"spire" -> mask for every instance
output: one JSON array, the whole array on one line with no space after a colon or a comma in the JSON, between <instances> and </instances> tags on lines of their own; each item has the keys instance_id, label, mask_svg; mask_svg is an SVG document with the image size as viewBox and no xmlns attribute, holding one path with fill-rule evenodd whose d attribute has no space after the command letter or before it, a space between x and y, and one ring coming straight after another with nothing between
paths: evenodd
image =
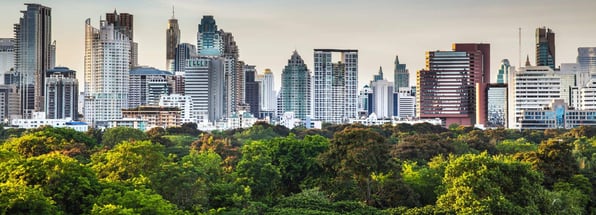
<instances>
[{"instance_id":1,"label":"spire","mask_svg":"<svg viewBox=\"0 0 596 215\"><path fill-rule=\"evenodd\" d=\"M530 60L529 59L529 55L527 55L527 57L525 65L527 67L531 66Z\"/></svg>"},{"instance_id":2,"label":"spire","mask_svg":"<svg viewBox=\"0 0 596 215\"><path fill-rule=\"evenodd\" d=\"M175 14L174 5L172 5L172 19L175 19Z\"/></svg>"},{"instance_id":3,"label":"spire","mask_svg":"<svg viewBox=\"0 0 596 215\"><path fill-rule=\"evenodd\" d=\"M379 73L382 77L383 71L382 70L382 66L380 66L379 69Z\"/></svg>"},{"instance_id":4,"label":"spire","mask_svg":"<svg viewBox=\"0 0 596 215\"><path fill-rule=\"evenodd\" d=\"M395 63L394 61L395 65L397 65L399 64L399 59L397 54L396 56L395 59Z\"/></svg>"}]
</instances>

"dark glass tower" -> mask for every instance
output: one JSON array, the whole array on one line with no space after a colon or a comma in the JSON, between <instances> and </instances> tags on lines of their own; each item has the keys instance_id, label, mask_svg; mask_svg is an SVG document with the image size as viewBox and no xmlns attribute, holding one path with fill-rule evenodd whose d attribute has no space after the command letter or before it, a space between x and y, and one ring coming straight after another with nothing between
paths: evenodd
<instances>
[{"instance_id":1,"label":"dark glass tower","mask_svg":"<svg viewBox=\"0 0 596 215\"><path fill-rule=\"evenodd\" d=\"M394 74L394 90L398 92L400 88L409 88L409 72L406 67L406 64L401 64L397 55L396 54L394 65L395 63Z\"/></svg>"},{"instance_id":2,"label":"dark glass tower","mask_svg":"<svg viewBox=\"0 0 596 215\"><path fill-rule=\"evenodd\" d=\"M546 27L536 28L536 66L547 66L551 67L551 69L555 70L555 33L551 29L547 29Z\"/></svg>"},{"instance_id":3,"label":"dark glass tower","mask_svg":"<svg viewBox=\"0 0 596 215\"><path fill-rule=\"evenodd\" d=\"M176 56L176 49L178 45L179 43L180 45L180 30L178 25L178 21L174 16L174 11L172 11L172 18L168 20L168 28L166 31L166 69L172 72L175 71L174 68L174 60Z\"/></svg>"},{"instance_id":4,"label":"dark glass tower","mask_svg":"<svg viewBox=\"0 0 596 215\"><path fill-rule=\"evenodd\" d=\"M221 56L223 51L223 47L222 40L215 21L213 16L203 16L200 23L198 27L197 43L197 47L199 56L212 57L217 56Z\"/></svg>"}]
</instances>

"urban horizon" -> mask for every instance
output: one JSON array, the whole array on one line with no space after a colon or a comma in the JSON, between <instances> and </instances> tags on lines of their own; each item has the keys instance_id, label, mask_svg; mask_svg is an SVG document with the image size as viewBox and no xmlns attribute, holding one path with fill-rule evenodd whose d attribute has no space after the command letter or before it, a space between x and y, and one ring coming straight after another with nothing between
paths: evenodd
<instances>
[{"instance_id":1,"label":"urban horizon","mask_svg":"<svg viewBox=\"0 0 596 215\"><path fill-rule=\"evenodd\" d=\"M302 56L309 70L313 71L313 50L319 48L342 48L359 50L359 88L368 83L381 65L387 80L392 81L394 59L397 54L410 72L410 84L415 84L415 72L424 68L424 56L427 51L449 51L452 43L491 43L491 70L495 72L501 59L509 59L512 66L518 66L521 47L521 64L525 62L527 55L535 65L534 39L536 28L544 26L553 30L557 35L557 64L575 62L578 47L596 47L596 41L590 39L591 31L589 20L596 20L596 15L590 13L584 14L577 12L596 4L590 1L576 1L566 4L555 2L542 8L546 11L562 8L555 16L539 16L535 10L528 10L524 19L511 21L518 13L495 13L507 3L492 3L485 6L486 14L470 13L470 19L474 14L479 17L476 22L464 21L468 25L456 29L462 32L446 31L439 25L446 20L431 20L435 15L429 13L429 17L420 19L419 25L413 25L394 4L383 1L376 2L387 8L376 8L382 11L396 9L396 20L390 20L390 14L374 14L368 13L372 6L356 9L359 3L348 1L341 5L348 11L362 13L349 13L325 17L317 9L307 17L298 17L295 10L288 13L289 18L278 17L286 15L279 11L289 10L291 3L277 3L266 1L255 2L255 5L276 9L265 15L256 12L232 13L248 3L230 1L222 3L206 1L195 3L188 1L151 1L141 10L131 2L121 3L78 2L58 1L36 1L42 5L52 8L52 39L57 41L57 66L65 66L77 71L79 79L83 77L84 21L89 17L93 23L98 23L100 17L115 10L135 16L135 39L139 45L139 65L165 70L165 33L167 22L172 16L172 5L181 30L181 43L196 44L197 25L203 15L213 15L219 28L233 33L240 50L240 58L250 65L255 65L261 75L266 68L271 68L275 78L275 89L279 90L281 83L281 71L295 49ZM17 23L26 2L0 2L7 16L0 22L0 38L12 38L12 24ZM445 6L443 15L461 21L464 17L456 14L466 7L481 7L483 3L475 3L465 6L463 1L456 1ZM351 29L340 28L339 17L351 21L355 27ZM404 4L412 7L409 11L423 11L425 4ZM276 36L284 31L293 32L294 36ZM424 33L434 28L433 32L441 32L439 36ZM304 31L309 26L321 35ZM394 28L384 25L392 21L397 24ZM323 9L334 3L320 3ZM76 11L64 11L73 7L81 8ZM496 80L496 73L492 72L491 82ZM397 23L407 20L408 26ZM492 23L510 23L503 25L485 24ZM299 5L295 5L297 10L305 9ZM531 0L520 5L522 9ZM395 27L408 32L395 31ZM458 24L452 24L449 28L453 29ZM518 36L521 28L521 42ZM280 19L285 20L287 24L281 23ZM510 8L514 12L520 8ZM287 29L293 24L297 27ZM411 43L413 39L421 42ZM314 23L317 17L322 19ZM265 47L261 44L273 44Z\"/></svg>"}]
</instances>

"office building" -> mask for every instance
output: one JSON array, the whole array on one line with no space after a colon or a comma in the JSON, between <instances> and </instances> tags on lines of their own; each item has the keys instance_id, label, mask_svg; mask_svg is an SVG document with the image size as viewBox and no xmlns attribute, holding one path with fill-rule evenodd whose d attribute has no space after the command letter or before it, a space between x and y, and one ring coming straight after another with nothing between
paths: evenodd
<instances>
[{"instance_id":1,"label":"office building","mask_svg":"<svg viewBox=\"0 0 596 215\"><path fill-rule=\"evenodd\" d=\"M256 74L257 72L254 65L245 65L244 67L245 81L246 79L245 86L245 102L249 107L250 114L254 116L260 116L260 88L259 84L256 80Z\"/></svg>"},{"instance_id":2,"label":"office building","mask_svg":"<svg viewBox=\"0 0 596 215\"><path fill-rule=\"evenodd\" d=\"M202 123L204 124L221 120L225 118L224 99L223 95L225 86L225 81L223 65L223 60L219 58L194 58L187 61L185 76L185 95L190 96L194 110L193 114L197 119L197 123Z\"/></svg>"},{"instance_id":3,"label":"office building","mask_svg":"<svg viewBox=\"0 0 596 215\"><path fill-rule=\"evenodd\" d=\"M547 66L554 70L556 65L555 60L555 34L552 30L545 27L536 29L536 66Z\"/></svg>"},{"instance_id":4,"label":"office building","mask_svg":"<svg viewBox=\"0 0 596 215\"><path fill-rule=\"evenodd\" d=\"M90 126L86 123L78 121L74 121L68 118L56 119L50 119L46 118L46 112L33 112L31 118L32 119L12 119L10 122L11 127L30 129L38 128L44 126L50 126L60 128L70 128L76 131L81 132L87 132Z\"/></svg>"},{"instance_id":5,"label":"office building","mask_svg":"<svg viewBox=\"0 0 596 215\"><path fill-rule=\"evenodd\" d=\"M406 64L401 64L397 55L396 55L394 63L394 89L397 91L402 88L409 88L409 72L407 68L406 69Z\"/></svg>"},{"instance_id":6,"label":"office building","mask_svg":"<svg viewBox=\"0 0 596 215\"><path fill-rule=\"evenodd\" d=\"M379 74L373 75L373 81L372 79L371 84L372 86L372 82L379 81L379 80L383 80L384 78L382 68L380 65L378 73Z\"/></svg>"},{"instance_id":7,"label":"office building","mask_svg":"<svg viewBox=\"0 0 596 215\"><path fill-rule=\"evenodd\" d=\"M218 30L215 20L213 16L203 16L201 22L198 26L197 43L197 47L199 56L204 57L218 57L222 55L223 51L223 41L219 31Z\"/></svg>"},{"instance_id":8,"label":"office building","mask_svg":"<svg viewBox=\"0 0 596 215\"><path fill-rule=\"evenodd\" d=\"M325 122L336 123L343 123L348 122L348 119L357 117L357 103L358 93L357 89L358 81L358 50L324 49L315 49L314 52L314 111L314 119Z\"/></svg>"},{"instance_id":9,"label":"office building","mask_svg":"<svg viewBox=\"0 0 596 215\"><path fill-rule=\"evenodd\" d=\"M95 127L105 127L110 120L122 118L121 110L127 108L128 103L130 60L130 39L123 33L115 29L113 24L109 24L106 20L100 20L100 28L94 28L91 24L91 20L87 19L85 23L85 94L84 113L85 121ZM110 53L108 56L103 53Z\"/></svg>"},{"instance_id":10,"label":"office building","mask_svg":"<svg viewBox=\"0 0 596 215\"><path fill-rule=\"evenodd\" d=\"M521 128L520 124L524 111L541 110L550 106L554 98L555 99L561 99L561 77L553 70L547 66L529 66L510 71L512 72L508 86L508 92L511 96L508 103L509 117L507 124L509 128Z\"/></svg>"},{"instance_id":11,"label":"office building","mask_svg":"<svg viewBox=\"0 0 596 215\"><path fill-rule=\"evenodd\" d=\"M113 13L106 13L106 18L107 24L112 24L115 30L120 32L126 36L129 40L130 44L129 59L129 69L135 68L138 64L138 44L134 40L134 22L133 15L128 13L118 13L115 9Z\"/></svg>"},{"instance_id":12,"label":"office building","mask_svg":"<svg viewBox=\"0 0 596 215\"><path fill-rule=\"evenodd\" d=\"M357 110L358 112L358 118L366 117L372 113L372 104L370 104L370 103L372 99L372 95L373 91L369 85L364 85L362 89L359 91L358 100ZM369 109L369 105L371 106Z\"/></svg>"},{"instance_id":13,"label":"office building","mask_svg":"<svg viewBox=\"0 0 596 215\"><path fill-rule=\"evenodd\" d=\"M454 124L469 126L486 123L486 87L490 81L490 44L453 44L453 51L435 51L427 52L426 57L426 68L422 70L418 71L417 78L416 101L417 99L417 116L421 118L440 118L447 126Z\"/></svg>"},{"instance_id":14,"label":"office building","mask_svg":"<svg viewBox=\"0 0 596 215\"><path fill-rule=\"evenodd\" d=\"M528 110L523 111L520 121L520 129L537 129L541 130L548 129L569 129L580 126L596 126L596 110L593 109L589 110L576 110L569 107L562 99L554 99L548 106L542 109Z\"/></svg>"},{"instance_id":15,"label":"office building","mask_svg":"<svg viewBox=\"0 0 596 215\"><path fill-rule=\"evenodd\" d=\"M14 25L15 41L15 70L19 79L19 92L21 96L21 105L23 117L27 118L31 117L32 112L44 112L45 81L46 73L50 68L52 59L51 36L51 8L38 4L25 4L28 10L22 11L23 17L20 18L19 23Z\"/></svg>"},{"instance_id":16,"label":"office building","mask_svg":"<svg viewBox=\"0 0 596 215\"><path fill-rule=\"evenodd\" d=\"M48 71L48 76L46 79L46 88L45 103L47 118L50 119L60 119L69 118L73 120L78 120L78 91L79 93L78 81L76 77L76 71L70 69L66 67L56 67Z\"/></svg>"},{"instance_id":17,"label":"office building","mask_svg":"<svg viewBox=\"0 0 596 215\"><path fill-rule=\"evenodd\" d=\"M160 127L164 128L180 126L181 124L181 112L179 108L173 107L149 106L139 106L139 107L127 109L122 110L123 118L140 119L147 122L146 124L147 130L155 127Z\"/></svg>"},{"instance_id":18,"label":"office building","mask_svg":"<svg viewBox=\"0 0 596 215\"><path fill-rule=\"evenodd\" d=\"M270 69L265 69L264 74L260 75L257 81L261 82L260 83L260 96L261 94L260 101L260 109L264 111L272 111L276 110L276 96L274 82L274 76Z\"/></svg>"},{"instance_id":19,"label":"office building","mask_svg":"<svg viewBox=\"0 0 596 215\"><path fill-rule=\"evenodd\" d=\"M0 122L4 122L6 123L11 121L9 120L16 118L20 118L20 100L19 95L17 91L17 87L10 85L0 85Z\"/></svg>"},{"instance_id":20,"label":"office building","mask_svg":"<svg viewBox=\"0 0 596 215\"><path fill-rule=\"evenodd\" d=\"M378 80L373 82L371 86L372 90L372 112L375 113L378 118L390 118L396 115L396 104L393 102L397 99L394 95L394 84L385 80Z\"/></svg>"},{"instance_id":21,"label":"office building","mask_svg":"<svg viewBox=\"0 0 596 215\"><path fill-rule=\"evenodd\" d=\"M307 116L311 116L311 77L310 72L303 60L296 50L294 51L287 64L282 71L282 82L278 103L278 116L282 116L286 112L293 112L295 117L305 121Z\"/></svg>"},{"instance_id":22,"label":"office building","mask_svg":"<svg viewBox=\"0 0 596 215\"><path fill-rule=\"evenodd\" d=\"M581 47L579 48L578 49L578 53L577 62L582 70L586 71L590 73L596 73L596 47Z\"/></svg>"},{"instance_id":23,"label":"office building","mask_svg":"<svg viewBox=\"0 0 596 215\"><path fill-rule=\"evenodd\" d=\"M196 57L196 52L197 54L196 48L194 45L187 43L182 43L178 45L177 45L175 49L174 70L175 73L183 72L185 71L185 67L187 63L186 61L192 58Z\"/></svg>"},{"instance_id":24,"label":"office building","mask_svg":"<svg viewBox=\"0 0 596 215\"><path fill-rule=\"evenodd\" d=\"M397 116L400 118L412 118L416 117L416 97L412 95L409 93L398 92L397 94L396 92L397 98Z\"/></svg>"},{"instance_id":25,"label":"office building","mask_svg":"<svg viewBox=\"0 0 596 215\"><path fill-rule=\"evenodd\" d=\"M128 108L135 108L144 105L157 105L161 96L170 94L170 89L171 87L169 83L172 76L171 72L156 69L152 67L136 67L129 71L129 79Z\"/></svg>"},{"instance_id":26,"label":"office building","mask_svg":"<svg viewBox=\"0 0 596 215\"><path fill-rule=\"evenodd\" d=\"M227 120L227 129L248 128L252 127L257 121L257 119L253 115L248 112L244 111L237 112L239 113L234 112Z\"/></svg>"},{"instance_id":27,"label":"office building","mask_svg":"<svg viewBox=\"0 0 596 215\"><path fill-rule=\"evenodd\" d=\"M174 65L176 54L176 49L177 47L180 43L180 30L178 24L178 20L175 18L174 13L174 8L172 8L172 18L168 20L168 27L166 31L166 70L171 71L169 72L174 72Z\"/></svg>"},{"instance_id":28,"label":"office building","mask_svg":"<svg viewBox=\"0 0 596 215\"><path fill-rule=\"evenodd\" d=\"M495 84L490 84L487 90L487 97L488 101L487 110L487 123L485 127L493 128L500 127L507 127L508 111L508 89L507 84L501 83L497 83Z\"/></svg>"},{"instance_id":29,"label":"office building","mask_svg":"<svg viewBox=\"0 0 596 215\"><path fill-rule=\"evenodd\" d=\"M15 63L15 40L12 38L0 38L0 85L8 84L5 81L5 74L9 73L11 70L14 71Z\"/></svg>"},{"instance_id":30,"label":"office building","mask_svg":"<svg viewBox=\"0 0 596 215\"><path fill-rule=\"evenodd\" d=\"M497 77L497 84L506 84L509 76L511 66L508 59L503 59L501 62L498 72Z\"/></svg>"}]
</instances>

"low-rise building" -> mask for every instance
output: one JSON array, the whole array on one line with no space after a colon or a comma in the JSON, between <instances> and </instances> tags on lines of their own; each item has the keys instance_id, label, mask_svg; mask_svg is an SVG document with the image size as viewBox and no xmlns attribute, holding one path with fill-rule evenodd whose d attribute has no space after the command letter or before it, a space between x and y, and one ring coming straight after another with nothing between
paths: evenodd
<instances>
[{"instance_id":1,"label":"low-rise building","mask_svg":"<svg viewBox=\"0 0 596 215\"><path fill-rule=\"evenodd\" d=\"M16 128L22 128L29 129L38 128L44 126L49 126L63 128L71 128L77 131L82 132L86 132L89 128L88 124L84 122L74 121L70 118L56 119L48 119L45 112L34 112L31 119L15 119L11 120L11 127Z\"/></svg>"},{"instance_id":2,"label":"low-rise building","mask_svg":"<svg viewBox=\"0 0 596 215\"><path fill-rule=\"evenodd\" d=\"M585 126L596 126L596 109L586 110L576 110L568 106L563 99L555 99L549 106L541 110L528 110L522 111L522 118L520 121L520 129L568 129L584 125Z\"/></svg>"},{"instance_id":3,"label":"low-rise building","mask_svg":"<svg viewBox=\"0 0 596 215\"><path fill-rule=\"evenodd\" d=\"M147 121L142 119L136 118L125 118L121 119L116 119L108 121L107 128L122 127L126 127L138 129L142 131L146 131L148 129L147 125Z\"/></svg>"},{"instance_id":4,"label":"low-rise building","mask_svg":"<svg viewBox=\"0 0 596 215\"><path fill-rule=\"evenodd\" d=\"M244 111L240 111L237 113L232 113L232 114L227 120L227 129L246 128L252 127L256 122L258 120L251 113Z\"/></svg>"},{"instance_id":5,"label":"low-rise building","mask_svg":"<svg viewBox=\"0 0 596 215\"><path fill-rule=\"evenodd\" d=\"M135 118L145 120L147 123L147 128L160 127L165 128L170 127L181 126L181 112L179 108L173 107L149 106L140 106L136 108L126 109L122 110L123 118Z\"/></svg>"}]
</instances>

